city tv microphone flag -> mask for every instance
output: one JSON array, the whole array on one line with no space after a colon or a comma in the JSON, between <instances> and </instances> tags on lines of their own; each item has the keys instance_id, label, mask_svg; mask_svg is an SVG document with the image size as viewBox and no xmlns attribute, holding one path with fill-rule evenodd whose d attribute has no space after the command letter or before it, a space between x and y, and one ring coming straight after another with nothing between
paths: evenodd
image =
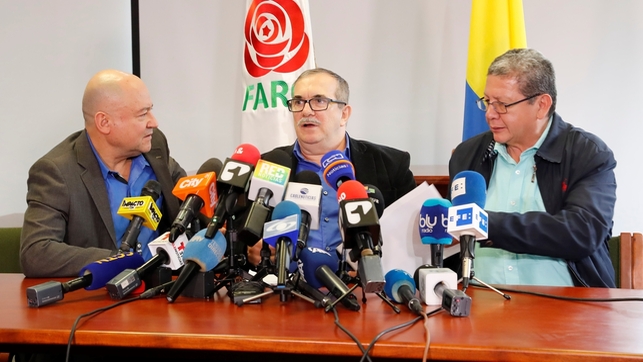
<instances>
[{"instance_id":1,"label":"city tv microphone flag","mask_svg":"<svg viewBox=\"0 0 643 362\"><path fill-rule=\"evenodd\" d=\"M244 27L244 55L242 71L242 84L244 92L241 121L241 142L253 144L262 152L266 152L276 147L293 143L296 137L293 125L292 115L288 110L286 101L292 97L292 86L297 77L304 71L315 66L308 0L247 0Z\"/></svg>"},{"instance_id":2,"label":"city tv microphone flag","mask_svg":"<svg viewBox=\"0 0 643 362\"><path fill-rule=\"evenodd\" d=\"M473 0L470 24L470 30L466 79L463 132L463 140L489 130L485 117L485 113L477 107L476 100L483 96L488 68L495 58L510 49L527 47L522 0Z\"/></svg>"}]
</instances>

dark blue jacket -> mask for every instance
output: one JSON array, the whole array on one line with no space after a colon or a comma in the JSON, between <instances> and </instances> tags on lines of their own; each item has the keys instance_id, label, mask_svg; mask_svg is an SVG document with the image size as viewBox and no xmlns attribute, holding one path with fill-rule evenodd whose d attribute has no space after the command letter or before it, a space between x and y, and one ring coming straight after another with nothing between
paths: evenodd
<instances>
[{"instance_id":1,"label":"dark blue jacket","mask_svg":"<svg viewBox=\"0 0 643 362\"><path fill-rule=\"evenodd\" d=\"M603 287L615 287L615 275L608 248L608 241L611 236L616 195L616 183L614 171L616 164L612 151L603 141L594 135L564 122L558 114L554 114L549 133L534 157L538 184L546 212L507 213L489 211L489 240L481 242L481 247L496 247L515 253L525 253L565 259L576 286ZM466 140L456 148L450 160L449 171L451 180L459 172L465 170L477 171L485 177L488 186L497 154L494 150L493 134L489 131Z\"/></svg>"}]
</instances>

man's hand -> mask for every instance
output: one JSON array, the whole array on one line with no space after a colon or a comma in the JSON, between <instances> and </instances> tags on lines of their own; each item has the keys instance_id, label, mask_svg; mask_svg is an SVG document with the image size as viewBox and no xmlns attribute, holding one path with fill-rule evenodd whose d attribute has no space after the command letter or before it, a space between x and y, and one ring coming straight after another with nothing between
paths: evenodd
<instances>
[{"instance_id":1,"label":"man's hand","mask_svg":"<svg viewBox=\"0 0 643 362\"><path fill-rule=\"evenodd\" d=\"M258 266L261 261L261 252L263 245L263 239L261 239L253 246L247 248L248 254L248 260L251 265ZM270 250L271 254L270 260L274 263L275 257L275 250L272 246L268 245Z\"/></svg>"}]
</instances>

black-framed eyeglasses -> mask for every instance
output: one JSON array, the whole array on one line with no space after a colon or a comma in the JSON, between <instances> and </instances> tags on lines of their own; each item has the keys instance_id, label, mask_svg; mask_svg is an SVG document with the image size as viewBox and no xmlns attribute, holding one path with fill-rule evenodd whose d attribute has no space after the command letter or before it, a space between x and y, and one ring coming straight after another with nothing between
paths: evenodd
<instances>
[{"instance_id":1,"label":"black-framed eyeglasses","mask_svg":"<svg viewBox=\"0 0 643 362\"><path fill-rule=\"evenodd\" d=\"M287 101L287 105L290 112L302 112L307 102L313 111L320 111L327 110L330 104L331 103L335 103L345 105L348 103L325 97L314 97L308 100L300 98L294 98Z\"/></svg>"},{"instance_id":2,"label":"black-framed eyeglasses","mask_svg":"<svg viewBox=\"0 0 643 362\"><path fill-rule=\"evenodd\" d=\"M508 104L503 103L498 101L490 102L484 97L482 97L476 101L477 105L479 109L486 112L491 105L497 113L502 114L507 113L507 108L525 101L529 100L542 94L543 93L538 93L515 102Z\"/></svg>"}]
</instances>

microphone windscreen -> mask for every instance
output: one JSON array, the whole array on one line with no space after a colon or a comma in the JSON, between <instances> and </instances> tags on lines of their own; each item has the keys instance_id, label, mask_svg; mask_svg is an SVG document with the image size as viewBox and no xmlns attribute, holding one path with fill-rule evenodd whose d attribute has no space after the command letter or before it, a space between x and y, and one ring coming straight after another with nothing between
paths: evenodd
<instances>
[{"instance_id":1,"label":"microphone windscreen","mask_svg":"<svg viewBox=\"0 0 643 362\"><path fill-rule=\"evenodd\" d=\"M369 197L363 184L358 181L352 180L348 180L350 181L343 182L337 190L337 195L338 201L346 200L365 199Z\"/></svg>"},{"instance_id":2,"label":"microphone windscreen","mask_svg":"<svg viewBox=\"0 0 643 362\"><path fill-rule=\"evenodd\" d=\"M442 198L432 198L426 200L421 207L419 221L419 229L421 241L424 244L449 244L452 242L452 238L448 231L448 210L452 205L450 201Z\"/></svg>"},{"instance_id":3,"label":"microphone windscreen","mask_svg":"<svg viewBox=\"0 0 643 362\"><path fill-rule=\"evenodd\" d=\"M280 239L288 240L292 243L293 251L290 255L294 255L294 249L296 248L301 220L301 208L295 203L285 199L276 205L272 213L271 221L265 223L263 231L263 241L267 244L276 248L277 244Z\"/></svg>"},{"instance_id":4,"label":"microphone windscreen","mask_svg":"<svg viewBox=\"0 0 643 362\"><path fill-rule=\"evenodd\" d=\"M203 163L199 169L198 168L197 174L200 174L209 172L213 172L217 174L217 176L220 172L223 165L221 161L219 159L215 158L210 158Z\"/></svg>"},{"instance_id":5,"label":"microphone windscreen","mask_svg":"<svg viewBox=\"0 0 643 362\"><path fill-rule=\"evenodd\" d=\"M200 266L200 271L204 272L212 269L220 262L224 255L227 245L226 239L220 231L216 232L215 236L211 239L206 238L205 235L207 228L199 231L189 240L185 247L183 254L184 263L190 260L196 263Z\"/></svg>"},{"instance_id":6,"label":"microphone windscreen","mask_svg":"<svg viewBox=\"0 0 643 362\"><path fill-rule=\"evenodd\" d=\"M290 168L292 165L292 159L290 155L286 152L280 149L275 149L266 153L265 153L261 159L273 163Z\"/></svg>"},{"instance_id":7,"label":"microphone windscreen","mask_svg":"<svg viewBox=\"0 0 643 362\"><path fill-rule=\"evenodd\" d=\"M145 184L141 192L141 196L151 196L154 201L158 200L159 197L161 193L161 185L158 181L151 179L145 183Z\"/></svg>"},{"instance_id":8,"label":"microphone windscreen","mask_svg":"<svg viewBox=\"0 0 643 362\"><path fill-rule=\"evenodd\" d=\"M364 184L367 194L375 206L377 213L378 217L381 218L384 210L386 206L383 196L381 192L376 186L368 184Z\"/></svg>"},{"instance_id":9,"label":"microphone windscreen","mask_svg":"<svg viewBox=\"0 0 643 362\"><path fill-rule=\"evenodd\" d=\"M301 275L305 282L317 289L324 286L318 279L315 274L316 270L323 265L328 266L335 273L339 267L339 259L336 253L329 253L322 249L307 247L302 249L298 263L298 267Z\"/></svg>"},{"instance_id":10,"label":"microphone windscreen","mask_svg":"<svg viewBox=\"0 0 643 362\"><path fill-rule=\"evenodd\" d=\"M128 252L129 253L119 254L115 256L100 260L91 263L81 269L79 276L83 276L88 273L92 273L92 283L84 289L88 290L93 290L101 288L105 286L107 282L126 269L136 269L145 263L142 257L138 253Z\"/></svg>"},{"instance_id":11,"label":"microphone windscreen","mask_svg":"<svg viewBox=\"0 0 643 362\"><path fill-rule=\"evenodd\" d=\"M285 200L278 203L273 210L271 220L275 220L282 219L289 216L294 215L298 215L297 221L301 221L301 209L297 204L289 200Z\"/></svg>"},{"instance_id":12,"label":"microphone windscreen","mask_svg":"<svg viewBox=\"0 0 643 362\"><path fill-rule=\"evenodd\" d=\"M294 175L293 182L301 183L306 184L321 185L321 180L318 174L312 171L308 170L304 170Z\"/></svg>"},{"instance_id":13,"label":"microphone windscreen","mask_svg":"<svg viewBox=\"0 0 643 362\"><path fill-rule=\"evenodd\" d=\"M355 180L355 172L353 164L346 158L342 152L336 150L332 150L324 155L321 160L321 165L326 183L336 190L338 189L338 184L346 180Z\"/></svg>"},{"instance_id":14,"label":"microphone windscreen","mask_svg":"<svg viewBox=\"0 0 643 362\"><path fill-rule=\"evenodd\" d=\"M480 208L484 209L486 201L486 182L484 178L480 173L473 171L462 171L454 176L451 186L451 201L454 207L455 206L463 205L473 203L477 204Z\"/></svg>"},{"instance_id":15,"label":"microphone windscreen","mask_svg":"<svg viewBox=\"0 0 643 362\"><path fill-rule=\"evenodd\" d=\"M414 295L416 291L415 283L411 275L407 272L403 270L399 269L394 269L385 274L385 283L384 290L386 295L398 303L405 303L399 292L400 287L404 285L408 286Z\"/></svg>"},{"instance_id":16,"label":"microphone windscreen","mask_svg":"<svg viewBox=\"0 0 643 362\"><path fill-rule=\"evenodd\" d=\"M231 157L231 159L253 165L256 165L261 156L260 152L254 145L245 143L247 144L242 144L237 147Z\"/></svg>"}]
</instances>

